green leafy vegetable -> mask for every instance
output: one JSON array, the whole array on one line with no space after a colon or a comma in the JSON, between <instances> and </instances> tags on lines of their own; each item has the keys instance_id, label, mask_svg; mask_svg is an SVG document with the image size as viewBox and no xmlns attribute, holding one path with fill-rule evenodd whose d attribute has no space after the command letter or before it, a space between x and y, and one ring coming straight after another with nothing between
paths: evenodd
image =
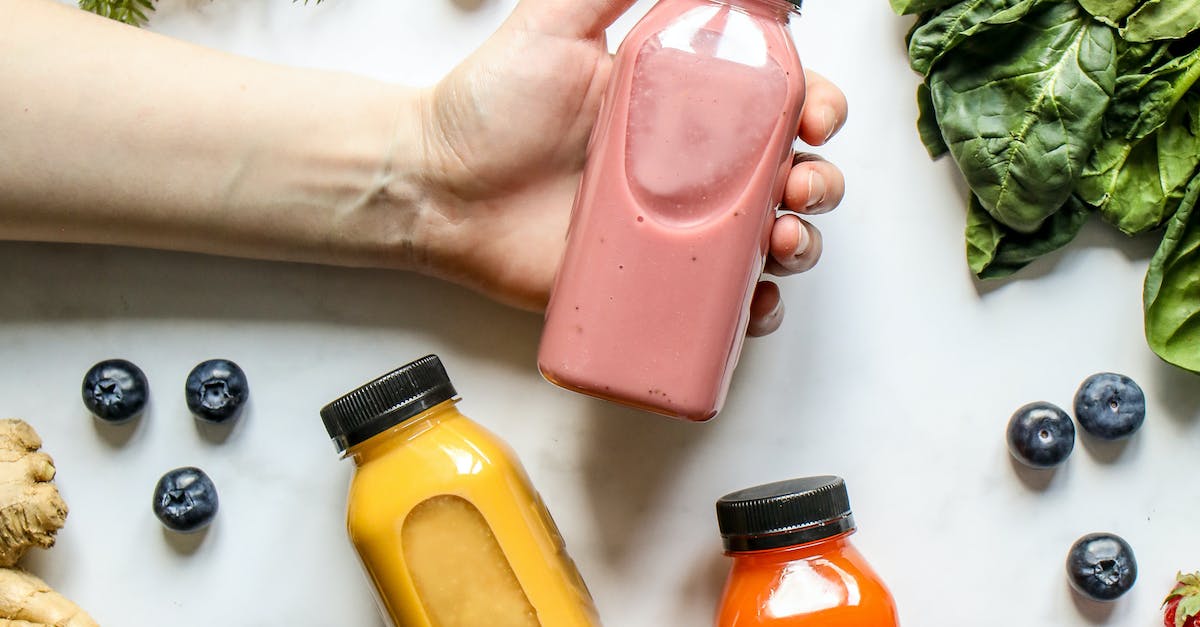
<instances>
[{"instance_id":1,"label":"green leafy vegetable","mask_svg":"<svg viewBox=\"0 0 1200 627\"><path fill-rule=\"evenodd\" d=\"M1195 210L1200 191L1200 176L1192 181L1178 211L1172 220L1158 250L1151 261L1144 288L1145 328L1147 340L1152 349L1166 361L1194 372L1200 373L1200 213Z\"/></svg>"},{"instance_id":2,"label":"green leafy vegetable","mask_svg":"<svg viewBox=\"0 0 1200 627\"><path fill-rule=\"evenodd\" d=\"M1200 27L1200 3L1193 0L1148 0L1141 3L1138 9L1128 16L1125 25L1121 30L1121 35L1130 41L1139 42L1180 38Z\"/></svg>"},{"instance_id":3,"label":"green leafy vegetable","mask_svg":"<svg viewBox=\"0 0 1200 627\"><path fill-rule=\"evenodd\" d=\"M154 11L154 7L150 0L79 0L79 8L134 26L141 26L145 24L148 18L146 13Z\"/></svg>"},{"instance_id":4,"label":"green leafy vegetable","mask_svg":"<svg viewBox=\"0 0 1200 627\"><path fill-rule=\"evenodd\" d=\"M1116 26L1138 6L1140 0L1080 0L1080 4L1092 15L1109 25Z\"/></svg>"},{"instance_id":5,"label":"green leafy vegetable","mask_svg":"<svg viewBox=\"0 0 1200 627\"><path fill-rule=\"evenodd\" d=\"M144 26L148 19L147 13L153 12L155 8L151 0L79 0L79 7L84 10L128 24L135 26ZM308 0L303 0L304 4L308 5ZM316 5L323 0L315 0ZM298 0L292 0L294 4Z\"/></svg>"},{"instance_id":6,"label":"green leafy vegetable","mask_svg":"<svg viewBox=\"0 0 1200 627\"><path fill-rule=\"evenodd\" d=\"M1140 72L1125 74L1118 79L1116 94L1112 107L1107 116L1105 130L1109 136L1120 136L1132 140L1144 138L1164 124L1171 112L1200 77L1200 48L1185 55L1170 59L1162 64Z\"/></svg>"},{"instance_id":7,"label":"green leafy vegetable","mask_svg":"<svg viewBox=\"0 0 1200 627\"><path fill-rule=\"evenodd\" d=\"M1200 98L1188 92L1200 75L1200 49L1142 73L1124 76L1118 80L1117 94L1106 121L1106 131L1109 137L1100 143L1090 158L1076 190L1083 199L1098 207L1106 220L1130 235L1141 233L1162 225L1174 212L1190 179L1200 163Z\"/></svg>"},{"instance_id":8,"label":"green leafy vegetable","mask_svg":"<svg viewBox=\"0 0 1200 627\"><path fill-rule=\"evenodd\" d=\"M1135 143L1119 169L1114 169L1115 174L1106 173L1105 177L1112 182L1111 188L1099 205L1101 214L1106 220L1126 233L1132 235L1142 233L1161 226L1178 208L1186 187L1200 165L1200 96L1190 94L1172 113L1164 126L1152 135Z\"/></svg>"},{"instance_id":9,"label":"green leafy vegetable","mask_svg":"<svg viewBox=\"0 0 1200 627\"><path fill-rule=\"evenodd\" d=\"M889 0L893 9L900 14L914 14L941 8L948 5L954 4L955 0Z\"/></svg>"},{"instance_id":10,"label":"green leafy vegetable","mask_svg":"<svg viewBox=\"0 0 1200 627\"><path fill-rule=\"evenodd\" d=\"M1122 80L1144 73L1145 69L1158 67L1173 58L1170 51L1171 46L1169 42L1135 43L1118 38L1116 67L1118 76L1118 86Z\"/></svg>"},{"instance_id":11,"label":"green leafy vegetable","mask_svg":"<svg viewBox=\"0 0 1200 627\"><path fill-rule=\"evenodd\" d=\"M937 120L936 113L928 87L923 84L918 87L917 95L919 112L918 123L918 130L922 141L932 159L936 159L946 154L949 150L942 136L940 127Z\"/></svg>"},{"instance_id":12,"label":"green leafy vegetable","mask_svg":"<svg viewBox=\"0 0 1200 627\"><path fill-rule=\"evenodd\" d=\"M909 47L910 63L913 69L923 75L928 75L932 68L940 58L965 40L991 27L1015 22L1028 13L1033 6L1043 0L964 0L925 20L909 34Z\"/></svg>"},{"instance_id":13,"label":"green leafy vegetable","mask_svg":"<svg viewBox=\"0 0 1200 627\"><path fill-rule=\"evenodd\" d=\"M1111 26L1120 27L1121 37L1132 42L1146 42L1158 40L1181 38L1200 27L1200 4L1194 0L1078 0L1083 7L1097 19Z\"/></svg>"},{"instance_id":14,"label":"green leafy vegetable","mask_svg":"<svg viewBox=\"0 0 1200 627\"><path fill-rule=\"evenodd\" d=\"M1066 246L1074 239L1092 213L1092 209L1074 196L1033 234L1020 233L1009 229L995 220L983 207L976 196L972 195L968 210L966 234L968 265L979 278L991 279L1009 276L1043 255Z\"/></svg>"},{"instance_id":15,"label":"green leafy vegetable","mask_svg":"<svg viewBox=\"0 0 1200 627\"><path fill-rule=\"evenodd\" d=\"M1009 276L1036 259L1071 242L1094 212L1130 236L1167 228L1150 266L1144 292L1146 342L1166 361L1200 374L1200 208L1200 42L1200 0L891 0L898 13L920 13L906 39L912 68L923 78L917 90L919 136L933 159L950 152L972 191L967 207L966 254L969 267L981 280Z\"/></svg>"},{"instance_id":16,"label":"green leafy vegetable","mask_svg":"<svg viewBox=\"0 0 1200 627\"><path fill-rule=\"evenodd\" d=\"M1044 3L1020 22L987 30L961 43L951 56L944 56L929 76L929 86L942 134L957 164L985 209L1002 224L1021 233L1034 233L1070 196L1094 146L1101 138L1102 121L1115 85L1115 40L1111 29L1093 20L1073 1Z\"/></svg>"}]
</instances>

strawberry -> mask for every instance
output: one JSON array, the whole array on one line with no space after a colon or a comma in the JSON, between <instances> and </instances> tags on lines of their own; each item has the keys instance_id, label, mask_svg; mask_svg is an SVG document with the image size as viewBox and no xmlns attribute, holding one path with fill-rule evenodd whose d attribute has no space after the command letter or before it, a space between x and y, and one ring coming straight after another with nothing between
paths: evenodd
<instances>
[{"instance_id":1,"label":"strawberry","mask_svg":"<svg viewBox=\"0 0 1200 627\"><path fill-rule=\"evenodd\" d=\"M1200 616L1200 572L1186 575L1181 573L1177 575L1177 584L1164 601L1164 627L1196 627Z\"/></svg>"},{"instance_id":2,"label":"strawberry","mask_svg":"<svg viewBox=\"0 0 1200 627\"><path fill-rule=\"evenodd\" d=\"M1164 627L1176 627L1176 618L1179 604L1181 600L1178 597L1169 601L1165 604L1164 623ZM1184 627L1195 627L1195 617L1185 618Z\"/></svg>"}]
</instances>

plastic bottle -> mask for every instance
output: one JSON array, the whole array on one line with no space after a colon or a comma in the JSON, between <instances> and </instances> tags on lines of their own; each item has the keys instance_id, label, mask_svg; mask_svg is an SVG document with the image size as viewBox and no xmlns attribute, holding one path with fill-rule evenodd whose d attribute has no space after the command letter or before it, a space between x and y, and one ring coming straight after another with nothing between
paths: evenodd
<instances>
[{"instance_id":1,"label":"plastic bottle","mask_svg":"<svg viewBox=\"0 0 1200 627\"><path fill-rule=\"evenodd\" d=\"M802 0L660 0L633 29L620 47L591 144L573 215L566 251L551 298L539 353L539 366L547 380L569 389L675 417L699 421L715 416L723 403L749 320L750 299L765 263L771 229L790 166L805 90L802 67L787 25Z\"/></svg>"},{"instance_id":2,"label":"plastic bottle","mask_svg":"<svg viewBox=\"0 0 1200 627\"><path fill-rule=\"evenodd\" d=\"M783 481L728 494L717 501L717 516L726 551L733 561L716 620L717 627L896 627L899 621L891 592L849 540L856 528L844 481L838 477L824 476Z\"/></svg>"},{"instance_id":3,"label":"plastic bottle","mask_svg":"<svg viewBox=\"0 0 1200 627\"><path fill-rule=\"evenodd\" d=\"M347 507L347 530L376 592L383 612L393 627L587 627L600 625L590 595L565 549L556 526L512 450L504 442L458 412L456 391L437 356L430 355L377 379L329 404L320 414L339 451L356 462Z\"/></svg>"}]
</instances>

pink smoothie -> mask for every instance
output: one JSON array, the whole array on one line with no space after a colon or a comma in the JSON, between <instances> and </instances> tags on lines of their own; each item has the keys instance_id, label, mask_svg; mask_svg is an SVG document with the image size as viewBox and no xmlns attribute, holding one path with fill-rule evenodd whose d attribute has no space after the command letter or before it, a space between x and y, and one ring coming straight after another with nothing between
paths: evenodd
<instances>
[{"instance_id":1,"label":"pink smoothie","mask_svg":"<svg viewBox=\"0 0 1200 627\"><path fill-rule=\"evenodd\" d=\"M567 250L553 291L539 353L542 375L559 386L671 416L700 421L714 417L723 403L748 323L750 298L765 261L771 225L782 194L804 96L803 72L786 24L786 4L780 0L662 0L635 28L622 45L592 141L569 232Z\"/></svg>"}]
</instances>

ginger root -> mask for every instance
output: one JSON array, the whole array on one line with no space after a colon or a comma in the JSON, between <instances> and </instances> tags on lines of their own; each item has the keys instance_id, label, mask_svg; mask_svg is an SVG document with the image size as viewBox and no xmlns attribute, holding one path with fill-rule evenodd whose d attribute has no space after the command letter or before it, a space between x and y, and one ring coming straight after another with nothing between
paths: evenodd
<instances>
[{"instance_id":1,"label":"ginger root","mask_svg":"<svg viewBox=\"0 0 1200 627\"><path fill-rule=\"evenodd\" d=\"M10 419L0 421L0 567L13 567L30 546L53 547L56 532L64 525L68 510L52 481L56 472L52 460L47 454L39 452L42 442L30 425L22 421Z\"/></svg>"},{"instance_id":2,"label":"ginger root","mask_svg":"<svg viewBox=\"0 0 1200 627\"><path fill-rule=\"evenodd\" d=\"M98 627L97 623L81 609L72 602L51 589L47 584L37 577L18 569L2 569L0 573L0 627Z\"/></svg>"},{"instance_id":3,"label":"ginger root","mask_svg":"<svg viewBox=\"0 0 1200 627\"><path fill-rule=\"evenodd\" d=\"M20 419L0 420L0 627L98 627L96 622L72 602L52 590L45 582L33 575L14 567L29 547L37 546L45 548L53 547L56 532L64 525L68 510L52 481L55 474L54 462L47 454L38 452L43 442L31 426Z\"/></svg>"}]
</instances>

